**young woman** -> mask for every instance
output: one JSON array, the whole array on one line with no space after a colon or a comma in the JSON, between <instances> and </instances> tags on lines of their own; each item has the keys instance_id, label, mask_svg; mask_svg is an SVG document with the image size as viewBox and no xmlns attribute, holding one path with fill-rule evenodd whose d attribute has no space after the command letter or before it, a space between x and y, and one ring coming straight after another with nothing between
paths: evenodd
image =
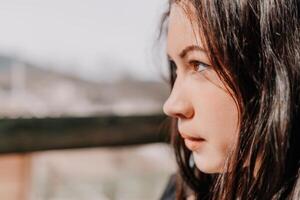
<instances>
[{"instance_id":1,"label":"young woman","mask_svg":"<svg viewBox=\"0 0 300 200\"><path fill-rule=\"evenodd\" d=\"M209 199L221 200L238 199L244 200L293 199L300 199L299 159L300 155L300 40L300 2L296 0L194 0L170 1L170 9L166 16L167 28L167 51L170 63L170 79L172 90L163 107L164 112L172 118L172 141L178 165L178 174L172 178L164 194L162 199Z\"/></svg>"}]
</instances>

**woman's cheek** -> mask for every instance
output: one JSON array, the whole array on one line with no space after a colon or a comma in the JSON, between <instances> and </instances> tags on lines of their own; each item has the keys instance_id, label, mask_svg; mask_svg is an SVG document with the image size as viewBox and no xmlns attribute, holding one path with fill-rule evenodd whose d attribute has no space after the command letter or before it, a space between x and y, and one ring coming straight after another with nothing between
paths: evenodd
<instances>
[{"instance_id":1,"label":"woman's cheek","mask_svg":"<svg viewBox=\"0 0 300 200\"><path fill-rule=\"evenodd\" d=\"M202 135L207 141L203 149L203 154L200 153L194 155L197 157L195 161L197 165L203 169L208 172L212 172L221 171L225 161L229 154L228 154L232 149L235 145L236 140L238 136L237 121L238 123L238 113L236 105L234 101L230 95L223 90L214 86L211 84L206 87L202 87L202 90L194 93L195 94L199 94L194 96L195 101L194 104L196 107L196 116L198 121L199 121L198 125L197 130L201 130Z\"/></svg>"}]
</instances>

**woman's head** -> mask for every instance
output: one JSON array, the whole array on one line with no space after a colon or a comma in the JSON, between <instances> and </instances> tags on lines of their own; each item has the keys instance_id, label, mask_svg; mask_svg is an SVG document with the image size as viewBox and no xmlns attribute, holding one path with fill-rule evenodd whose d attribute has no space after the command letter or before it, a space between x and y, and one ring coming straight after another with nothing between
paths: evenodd
<instances>
[{"instance_id":1,"label":"woman's head","mask_svg":"<svg viewBox=\"0 0 300 200\"><path fill-rule=\"evenodd\" d=\"M238 127L238 109L234 99L226 88L213 68L207 53L207 49L204 44L204 39L200 35L199 27L191 21L181 4L173 4L171 10L169 18L167 48L169 59L176 68L176 80L173 86L172 93L165 103L163 108L165 113L173 117L178 119L177 127L180 135L186 138L185 143L192 152L197 168L206 173L216 173L222 171L227 152L232 147L237 137ZM192 138L203 138L201 142L189 139ZM195 12L189 14L195 15Z\"/></svg>"},{"instance_id":2,"label":"woman's head","mask_svg":"<svg viewBox=\"0 0 300 200\"><path fill-rule=\"evenodd\" d=\"M168 20L168 33L167 48L170 60L172 93L164 105L164 112L174 118L172 139L181 175L185 183L201 197L210 189L214 191L214 199L235 199L239 197L243 199L267 199L271 197L288 195L293 188L299 165L299 141L298 124L299 116L300 50L299 3L295 1L274 0L250 1L184 0L186 1L171 1L170 12ZM193 155L197 168L191 168L188 164L191 153ZM211 183L212 177L214 182L210 188L203 183ZM200 143L199 136L203 139Z\"/></svg>"}]
</instances>

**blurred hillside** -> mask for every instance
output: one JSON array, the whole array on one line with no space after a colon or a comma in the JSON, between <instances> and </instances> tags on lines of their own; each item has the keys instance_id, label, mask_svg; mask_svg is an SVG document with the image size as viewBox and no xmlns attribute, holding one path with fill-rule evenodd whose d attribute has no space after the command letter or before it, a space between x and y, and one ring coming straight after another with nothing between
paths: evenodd
<instances>
[{"instance_id":1,"label":"blurred hillside","mask_svg":"<svg viewBox=\"0 0 300 200\"><path fill-rule=\"evenodd\" d=\"M157 113L161 112L162 103L166 98L169 89L166 83L158 82L144 82L136 80L125 74L121 76L122 78L114 82L99 82L84 80L73 75L60 73L53 70L49 67L41 67L14 57L0 55L0 97L1 101L0 108L0 117L42 117L49 116L53 117L58 116L81 116L111 114L123 115L136 114L144 114ZM104 66L108 68L111 66Z\"/></svg>"}]
</instances>

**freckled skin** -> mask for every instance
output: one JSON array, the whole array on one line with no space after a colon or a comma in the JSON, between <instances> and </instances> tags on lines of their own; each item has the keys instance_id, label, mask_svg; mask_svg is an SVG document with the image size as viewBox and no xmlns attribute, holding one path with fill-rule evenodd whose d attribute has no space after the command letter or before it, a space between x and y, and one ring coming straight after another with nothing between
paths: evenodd
<instances>
[{"instance_id":1,"label":"freckled skin","mask_svg":"<svg viewBox=\"0 0 300 200\"><path fill-rule=\"evenodd\" d=\"M174 4L171 8L168 31L167 48L168 53L177 66L177 77L172 92L162 108L167 115L178 118L178 130L187 134L205 139L199 149L193 151L193 154L197 168L204 173L215 173L222 172L225 159L229 150L234 147L238 132L238 110L234 101L219 78L216 73L212 68L199 72L191 68L187 62L191 59L195 59L210 64L209 60L206 53L198 51L188 52L185 58L181 58L179 54L186 46L193 45L204 47L204 44L201 39L197 27L194 27L180 5Z\"/></svg>"}]
</instances>

